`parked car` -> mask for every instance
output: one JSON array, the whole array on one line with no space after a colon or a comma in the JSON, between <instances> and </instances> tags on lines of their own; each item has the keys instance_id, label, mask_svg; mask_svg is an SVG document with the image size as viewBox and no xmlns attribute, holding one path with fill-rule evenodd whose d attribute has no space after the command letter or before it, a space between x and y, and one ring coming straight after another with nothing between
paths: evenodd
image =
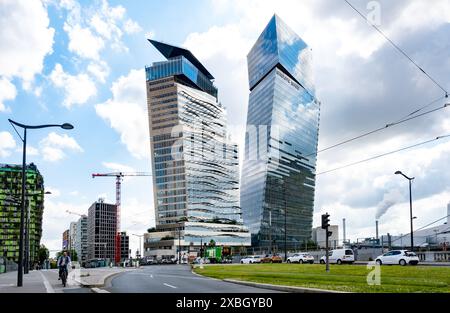
<instances>
[{"instance_id":1,"label":"parked car","mask_svg":"<svg viewBox=\"0 0 450 313\"><path fill-rule=\"evenodd\" d=\"M329 255L329 263L341 264L345 263L352 264L355 260L353 251L350 249L334 249L336 250L331 250L328 255ZM326 256L322 256L320 259L320 264L325 264L326 260Z\"/></svg>"},{"instance_id":2,"label":"parked car","mask_svg":"<svg viewBox=\"0 0 450 313\"><path fill-rule=\"evenodd\" d=\"M248 256L242 259L241 259L240 263L242 264L246 264L261 263L261 257L259 256Z\"/></svg>"},{"instance_id":3,"label":"parked car","mask_svg":"<svg viewBox=\"0 0 450 313\"><path fill-rule=\"evenodd\" d=\"M406 250L392 250L382 255L378 256L375 260L378 265L386 264L390 264L392 265L396 264L404 266L409 264L412 265L416 265L419 263L419 259L417 255L413 252Z\"/></svg>"},{"instance_id":4,"label":"parked car","mask_svg":"<svg viewBox=\"0 0 450 313\"><path fill-rule=\"evenodd\" d=\"M265 256L261 258L261 263L282 263L282 259L280 255L278 254L266 254Z\"/></svg>"},{"instance_id":5,"label":"parked car","mask_svg":"<svg viewBox=\"0 0 450 313\"><path fill-rule=\"evenodd\" d=\"M201 263L205 264L209 264L210 262L208 258L204 258L198 257L192 262L195 264L201 264Z\"/></svg>"},{"instance_id":6,"label":"parked car","mask_svg":"<svg viewBox=\"0 0 450 313\"><path fill-rule=\"evenodd\" d=\"M314 257L311 255L307 253L297 253L287 258L287 263L308 263L313 264L314 262Z\"/></svg>"}]
</instances>

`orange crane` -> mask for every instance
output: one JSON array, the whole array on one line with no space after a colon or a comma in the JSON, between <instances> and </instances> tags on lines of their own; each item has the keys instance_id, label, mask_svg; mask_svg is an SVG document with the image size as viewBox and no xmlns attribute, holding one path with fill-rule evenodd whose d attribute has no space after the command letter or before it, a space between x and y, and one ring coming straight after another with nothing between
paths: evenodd
<instances>
[{"instance_id":1,"label":"orange crane","mask_svg":"<svg viewBox=\"0 0 450 313\"><path fill-rule=\"evenodd\" d=\"M123 177L127 176L152 176L152 173L142 172L115 172L111 173L93 173L91 178L100 177L116 177L116 207L117 213L116 211L117 221L116 219L117 227L116 225L117 233L115 243L116 250L115 257L115 261L120 263L120 224L121 214L120 210L121 204L121 184Z\"/></svg>"}]
</instances>

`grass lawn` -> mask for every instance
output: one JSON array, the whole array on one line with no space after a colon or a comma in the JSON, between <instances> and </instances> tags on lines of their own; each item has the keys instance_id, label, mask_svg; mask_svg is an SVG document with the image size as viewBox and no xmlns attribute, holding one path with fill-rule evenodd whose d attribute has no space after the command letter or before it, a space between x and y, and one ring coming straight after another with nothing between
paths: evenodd
<instances>
[{"instance_id":1,"label":"grass lawn","mask_svg":"<svg viewBox=\"0 0 450 313\"><path fill-rule=\"evenodd\" d=\"M193 269L196 273L210 277L221 279L231 279L264 283L325 289L352 292L377 292L398 293L421 292L450 292L450 267L412 266L380 266L381 285L368 285L367 276L374 268L368 269L363 265L330 265L330 273L325 272L325 265L315 264L249 264L247 265L204 265L203 270L197 266Z\"/></svg>"}]
</instances>

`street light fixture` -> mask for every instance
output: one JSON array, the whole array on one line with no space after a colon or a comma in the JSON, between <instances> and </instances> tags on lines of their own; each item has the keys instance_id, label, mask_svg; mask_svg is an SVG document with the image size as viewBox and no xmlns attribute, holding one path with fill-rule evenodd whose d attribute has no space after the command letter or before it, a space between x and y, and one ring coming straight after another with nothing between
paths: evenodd
<instances>
[{"instance_id":1,"label":"street light fixture","mask_svg":"<svg viewBox=\"0 0 450 313\"><path fill-rule=\"evenodd\" d=\"M413 217L412 212L412 191L411 184L413 179L414 181L414 177L409 177L401 172L402 171L396 171L395 174L397 175L401 175L406 178L409 182L409 189L410 207L410 231L411 251L414 251L413 229L413 219L417 217Z\"/></svg>"},{"instance_id":2,"label":"street light fixture","mask_svg":"<svg viewBox=\"0 0 450 313\"><path fill-rule=\"evenodd\" d=\"M23 268L24 264L23 260L24 246L24 224L25 202L26 181L25 177L26 167L26 149L27 129L37 129L53 127L60 127L65 130L74 129L73 125L68 123L60 124L29 125L22 124L14 121L8 118L8 120L11 124L16 132L19 136L23 143L22 177L21 203L20 222L19 245L18 273L17 282L17 286L20 287L23 285ZM15 126L23 128L23 139L18 132Z\"/></svg>"}]
</instances>

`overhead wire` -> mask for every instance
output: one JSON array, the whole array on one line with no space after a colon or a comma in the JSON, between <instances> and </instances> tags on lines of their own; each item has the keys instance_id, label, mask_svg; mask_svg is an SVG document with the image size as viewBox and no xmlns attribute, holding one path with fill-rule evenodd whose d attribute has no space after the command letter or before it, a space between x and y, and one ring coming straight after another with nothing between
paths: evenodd
<instances>
[{"instance_id":1,"label":"overhead wire","mask_svg":"<svg viewBox=\"0 0 450 313\"><path fill-rule=\"evenodd\" d=\"M343 0L356 12L370 25L380 34L398 51L404 56L416 67L425 75L438 87L444 92L446 97L448 97L448 93L446 89L441 86L434 78L421 67L402 49L396 44L382 31L374 24L370 22L364 14L363 14L354 6L347 0Z\"/></svg>"},{"instance_id":2,"label":"overhead wire","mask_svg":"<svg viewBox=\"0 0 450 313\"><path fill-rule=\"evenodd\" d=\"M447 135L439 136L433 139L422 142L412 145L405 147L392 151L378 155L362 160L354 162L341 166L328 170L321 172L316 174L316 176L332 172L352 166L370 161L379 158L392 154L409 149L416 147L445 138L450 137L450 134Z\"/></svg>"}]
</instances>

